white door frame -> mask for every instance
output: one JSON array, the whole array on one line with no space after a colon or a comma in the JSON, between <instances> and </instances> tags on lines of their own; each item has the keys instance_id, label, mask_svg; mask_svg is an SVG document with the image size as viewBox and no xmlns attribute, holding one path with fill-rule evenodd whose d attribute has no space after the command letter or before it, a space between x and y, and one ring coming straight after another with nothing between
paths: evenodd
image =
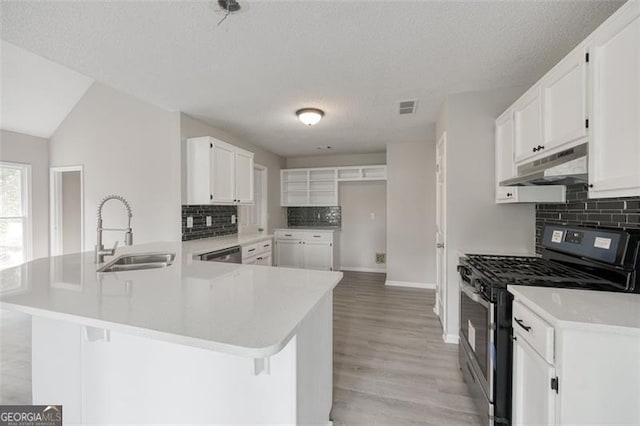
<instances>
[{"instance_id":1,"label":"white door frame","mask_svg":"<svg viewBox=\"0 0 640 426\"><path fill-rule=\"evenodd\" d=\"M66 166L50 167L50 196L49 200L50 206L50 255L54 256L62 254L62 240L58 232L61 228L62 212L61 210L62 206L60 201L62 194L61 174L65 172L80 171L80 198L81 220L80 227L81 239L80 244L81 252L84 252L84 238L85 240L84 228L84 169L82 165L75 166Z\"/></svg>"},{"instance_id":2,"label":"white door frame","mask_svg":"<svg viewBox=\"0 0 640 426\"><path fill-rule=\"evenodd\" d=\"M443 133L436 145L436 231L435 229L436 244L443 244L443 248L436 247L436 299L434 308L434 312L438 315L442 324L445 337L447 333L447 316L445 304L447 303L447 261L446 218L447 203L446 200L447 175L446 150L446 132ZM444 171L442 174L442 187L439 181L441 171L440 166L444 166Z\"/></svg>"}]
</instances>

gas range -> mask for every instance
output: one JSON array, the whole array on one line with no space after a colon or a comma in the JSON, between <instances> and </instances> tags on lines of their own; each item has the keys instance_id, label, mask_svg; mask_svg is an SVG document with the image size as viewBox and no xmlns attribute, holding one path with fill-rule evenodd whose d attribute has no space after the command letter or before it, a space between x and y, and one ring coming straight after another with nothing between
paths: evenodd
<instances>
[{"instance_id":1,"label":"gas range","mask_svg":"<svg viewBox=\"0 0 640 426\"><path fill-rule=\"evenodd\" d=\"M511 322L512 308L512 297L507 291L507 285L520 285L585 289L599 291L631 292L640 293L640 231L573 227L558 225L548 225L544 228L542 242L544 249L542 256L513 256L469 254L460 259L458 270L460 274L460 342L459 351L460 365L471 392L481 410L487 414L487 425L511 424L512 332Z\"/></svg>"}]
</instances>

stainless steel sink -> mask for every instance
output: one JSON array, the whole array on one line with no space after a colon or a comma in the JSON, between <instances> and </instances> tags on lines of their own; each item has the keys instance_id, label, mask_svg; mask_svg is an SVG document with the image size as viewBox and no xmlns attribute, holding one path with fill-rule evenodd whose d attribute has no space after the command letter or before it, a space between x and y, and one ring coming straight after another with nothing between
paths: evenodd
<instances>
[{"instance_id":1,"label":"stainless steel sink","mask_svg":"<svg viewBox=\"0 0 640 426\"><path fill-rule=\"evenodd\" d=\"M164 268L170 266L173 262L175 258L175 253L133 253L131 254L126 254L118 257L99 268L97 272L111 272L128 271L152 269Z\"/></svg>"}]
</instances>

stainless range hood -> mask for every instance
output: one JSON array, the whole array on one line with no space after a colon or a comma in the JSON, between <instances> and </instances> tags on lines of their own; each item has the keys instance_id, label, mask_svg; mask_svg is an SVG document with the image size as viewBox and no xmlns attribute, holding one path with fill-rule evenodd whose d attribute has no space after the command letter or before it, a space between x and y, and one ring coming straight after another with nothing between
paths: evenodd
<instances>
[{"instance_id":1,"label":"stainless range hood","mask_svg":"<svg viewBox=\"0 0 640 426\"><path fill-rule=\"evenodd\" d=\"M587 171L587 143L580 145L519 166L517 170L518 176L498 183L501 186L522 186L545 185L569 185L577 183L586 183L588 179Z\"/></svg>"}]
</instances>

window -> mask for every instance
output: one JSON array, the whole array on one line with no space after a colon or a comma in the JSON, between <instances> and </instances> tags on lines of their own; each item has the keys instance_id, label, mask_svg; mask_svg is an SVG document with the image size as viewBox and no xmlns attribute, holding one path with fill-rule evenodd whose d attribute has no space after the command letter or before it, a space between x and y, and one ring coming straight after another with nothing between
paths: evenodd
<instances>
[{"instance_id":1,"label":"window","mask_svg":"<svg viewBox=\"0 0 640 426\"><path fill-rule=\"evenodd\" d=\"M0 270L23 263L31 258L30 210L30 166L21 164L0 162Z\"/></svg>"},{"instance_id":2,"label":"window","mask_svg":"<svg viewBox=\"0 0 640 426\"><path fill-rule=\"evenodd\" d=\"M254 204L239 206L239 233L254 233L267 228L267 168L256 164L254 170Z\"/></svg>"}]
</instances>

